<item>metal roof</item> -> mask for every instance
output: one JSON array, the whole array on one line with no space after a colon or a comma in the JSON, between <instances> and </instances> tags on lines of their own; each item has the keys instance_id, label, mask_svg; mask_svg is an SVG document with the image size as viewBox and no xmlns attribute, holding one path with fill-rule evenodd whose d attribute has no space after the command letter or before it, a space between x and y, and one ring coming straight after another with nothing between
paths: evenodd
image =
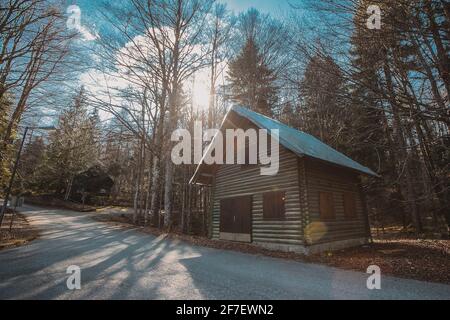
<instances>
[{"instance_id":1,"label":"metal roof","mask_svg":"<svg viewBox=\"0 0 450 320\"><path fill-rule=\"evenodd\" d=\"M241 106L234 106L231 110L235 112L239 115L246 118L262 129L267 129L268 131L272 129L279 129L279 141L281 145L300 156L304 155L353 169L366 174L374 176L378 176L376 173L334 149L313 136L301 131L288 126L280 122Z\"/></svg>"}]
</instances>

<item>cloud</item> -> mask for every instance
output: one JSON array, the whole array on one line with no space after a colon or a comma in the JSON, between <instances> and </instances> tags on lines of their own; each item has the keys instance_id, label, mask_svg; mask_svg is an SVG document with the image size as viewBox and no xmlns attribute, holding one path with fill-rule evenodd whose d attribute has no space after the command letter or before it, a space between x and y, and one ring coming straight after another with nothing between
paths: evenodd
<instances>
[{"instance_id":1,"label":"cloud","mask_svg":"<svg viewBox=\"0 0 450 320\"><path fill-rule=\"evenodd\" d=\"M155 67L150 61L157 61L157 53L152 43L147 36L142 34L137 36L114 51L109 51L109 58L104 70L94 68L86 71L80 76L79 81L90 94L93 100L111 109L117 109L125 106L130 109L133 109L133 97L127 96L126 91L130 90L138 92L142 92L145 85L143 79L150 81ZM191 94L196 108L202 109L207 107L209 103L210 86L209 82L210 72L207 68L198 71L188 79L184 79L183 88L187 94ZM161 32L155 31L157 37L161 37L161 41L173 41L173 32L169 29ZM202 47L198 44L190 54L194 55L198 55L202 54ZM103 118L111 117L104 112L99 115ZM221 71L226 67L221 64L218 69ZM101 65L102 61L97 61Z\"/></svg>"},{"instance_id":2,"label":"cloud","mask_svg":"<svg viewBox=\"0 0 450 320\"><path fill-rule=\"evenodd\" d=\"M84 41L92 41L98 39L99 37L98 33L93 34L84 26L80 26L80 27L78 30L78 31L82 36Z\"/></svg>"},{"instance_id":3,"label":"cloud","mask_svg":"<svg viewBox=\"0 0 450 320\"><path fill-rule=\"evenodd\" d=\"M77 31L82 37L83 42L84 41L92 41L98 39L99 37L98 33L93 34L89 29L81 24L81 10L79 6L75 5L71 5L67 8L66 12L68 16L66 24L68 29Z\"/></svg>"}]
</instances>

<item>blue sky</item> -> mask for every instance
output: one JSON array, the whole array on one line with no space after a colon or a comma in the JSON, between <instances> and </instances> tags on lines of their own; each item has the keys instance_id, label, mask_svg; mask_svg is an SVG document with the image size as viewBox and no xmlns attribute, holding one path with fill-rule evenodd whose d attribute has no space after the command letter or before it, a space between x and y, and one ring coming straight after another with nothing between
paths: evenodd
<instances>
[{"instance_id":1,"label":"blue sky","mask_svg":"<svg viewBox=\"0 0 450 320\"><path fill-rule=\"evenodd\" d=\"M292 2L292 0L288 1L289 0L226 0L221 2L227 3L228 7L233 11L238 12L245 11L250 8L253 7L263 12L268 13L277 13L280 11L285 11L290 9L289 2Z\"/></svg>"},{"instance_id":2,"label":"blue sky","mask_svg":"<svg viewBox=\"0 0 450 320\"><path fill-rule=\"evenodd\" d=\"M96 61L91 55L91 51L96 45L94 40L98 37L107 39L111 32L114 33L104 16L106 8L110 5L117 7L122 6L126 0L66 0L66 6L75 5L79 6L81 10L81 28L80 32L82 41L78 42L79 46L78 54L81 60L87 63ZM226 4L228 8L236 14L246 11L251 8L254 8L265 14L269 14L273 17L281 20L289 18L289 13L296 12L302 20L298 23L306 22L311 16L306 8L306 3L312 0L217 0L217 2ZM209 81L208 70L205 69L196 73L195 80L191 88L193 93L193 98L199 106L206 106L209 102ZM101 90L105 88L105 76L100 72L94 68L90 69L85 69L79 76L79 78L75 85L82 84L89 90L94 93L100 94ZM301 7L301 10L296 10L292 8L290 4L294 4ZM114 79L107 80L114 82ZM318 23L313 26L321 25Z\"/></svg>"},{"instance_id":3,"label":"blue sky","mask_svg":"<svg viewBox=\"0 0 450 320\"><path fill-rule=\"evenodd\" d=\"M237 14L244 12L251 8L255 8L263 13L270 14L273 18L278 18L282 20L288 16L288 14L294 10L291 5L304 6L306 2L311 1L312 0L215 0L219 3L225 3L229 10ZM66 6L75 5L79 6L81 10L81 24L94 35L97 33L101 36L105 32L109 31L107 24L103 22L104 17L102 16L105 10L105 4L107 7L109 3L120 6L121 0L65 0ZM303 12L297 10L297 14L301 14Z\"/></svg>"},{"instance_id":4,"label":"blue sky","mask_svg":"<svg viewBox=\"0 0 450 320\"><path fill-rule=\"evenodd\" d=\"M247 10L253 7L264 13L269 13L273 15L277 15L287 11L292 10L289 3L301 3L303 0L220 0L219 2L226 3L228 8L236 13L239 13ZM103 3L111 1L114 2L118 0L66 0L67 6L74 4L78 5L82 11L82 18L84 17L87 21L91 21L90 16L95 15L96 11L101 9Z\"/></svg>"},{"instance_id":5,"label":"blue sky","mask_svg":"<svg viewBox=\"0 0 450 320\"><path fill-rule=\"evenodd\" d=\"M279 10L289 10L289 2L297 2L300 0L223 0L218 2L226 3L229 8L237 13L238 12L244 11L252 7L256 8L263 12L269 13L273 13ZM78 5L83 9L88 10L95 10L98 6L103 0L67 0L67 5L74 4Z\"/></svg>"},{"instance_id":6,"label":"blue sky","mask_svg":"<svg viewBox=\"0 0 450 320\"><path fill-rule=\"evenodd\" d=\"M81 30L79 31L84 41L81 44L79 52L82 59L87 61L91 60L89 51L95 44L92 40L98 37L106 39L110 33L115 31L110 29L110 26L103 15L106 8L110 5L115 7L122 6L126 0L66 0L67 8L71 5L76 5L80 7L81 11ZM245 12L251 8L255 8L264 14L269 14L273 17L282 20L287 17L289 13L294 11L290 4L300 5L311 0L217 0L218 3L225 3L229 10L233 11L236 15L240 13ZM202 76L197 74L195 84L194 91L199 92L198 96L198 100L204 96L203 92L209 92L206 87L208 82L208 77L206 73ZM96 83L91 80L91 70L80 75L80 81L88 87L96 88ZM302 10L296 12L298 13L307 12ZM209 100L201 102L207 104ZM88 51L83 50L88 47ZM202 81L203 78L207 80Z\"/></svg>"}]
</instances>

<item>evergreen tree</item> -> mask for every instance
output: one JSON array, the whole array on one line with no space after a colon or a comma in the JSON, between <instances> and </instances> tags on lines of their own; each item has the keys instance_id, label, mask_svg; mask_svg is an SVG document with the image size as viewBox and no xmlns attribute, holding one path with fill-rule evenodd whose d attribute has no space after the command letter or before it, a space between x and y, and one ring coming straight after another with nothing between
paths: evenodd
<instances>
[{"instance_id":1,"label":"evergreen tree","mask_svg":"<svg viewBox=\"0 0 450 320\"><path fill-rule=\"evenodd\" d=\"M342 135L344 131L345 110L346 101L343 99L346 94L346 90L343 76L339 67L330 56L319 53L311 58L306 68L303 80L300 85L301 98L303 102L304 123L303 126L306 131L319 138L323 141L337 148L346 144Z\"/></svg>"},{"instance_id":2,"label":"evergreen tree","mask_svg":"<svg viewBox=\"0 0 450 320\"><path fill-rule=\"evenodd\" d=\"M430 122L434 115L434 110L440 111L440 108L430 108L430 102L425 102L422 93L428 85L417 85L429 81L431 89L439 83L432 76L439 73L432 71L432 66L428 64L422 51L424 46L418 45L417 28L422 31L428 23L422 22L431 17L423 17L417 12L426 12L427 1L398 2L380 1L379 4L383 13L382 28L378 30L371 30L366 27L365 12L370 1L360 1L354 20L355 29L351 39L352 49L352 109L356 116L352 124L355 141L352 157L378 170L383 176L383 181L378 182L369 189L377 193L372 199L372 203L379 208L378 212L403 212L405 227L409 219L418 233L422 232L428 216L432 215L436 232L441 228L442 215L433 208L443 207L445 195L441 176L436 173L436 166L429 154L429 144L435 139L433 129L437 125ZM433 96L436 106L440 106L442 102L439 89L435 89ZM378 206L385 202L384 208ZM440 92L446 90L443 85ZM421 75L428 75L420 80Z\"/></svg>"},{"instance_id":3,"label":"evergreen tree","mask_svg":"<svg viewBox=\"0 0 450 320\"><path fill-rule=\"evenodd\" d=\"M45 166L46 160L45 154L46 150L46 146L43 137L38 136L25 146L19 161L18 172L15 181L15 189L27 192L35 192L39 193L40 190L46 189L42 182L42 167Z\"/></svg>"},{"instance_id":4,"label":"evergreen tree","mask_svg":"<svg viewBox=\"0 0 450 320\"><path fill-rule=\"evenodd\" d=\"M253 38L249 38L239 55L232 61L230 62L228 75L230 96L232 102L248 107L253 110L268 115L272 115L272 109L277 101L277 89L275 85L276 78L273 72L264 62L256 44Z\"/></svg>"},{"instance_id":5,"label":"evergreen tree","mask_svg":"<svg viewBox=\"0 0 450 320\"><path fill-rule=\"evenodd\" d=\"M47 186L58 194L64 194L64 198L68 199L72 191L71 187L75 176L85 171L95 164L98 158L98 147L96 139L97 132L96 125L88 111L84 89L82 87L74 98L73 103L60 115L58 123L58 129L50 135L50 142L46 156L48 160L46 174Z\"/></svg>"},{"instance_id":6,"label":"evergreen tree","mask_svg":"<svg viewBox=\"0 0 450 320\"><path fill-rule=\"evenodd\" d=\"M103 152L101 157L101 161L108 169L109 175L114 179L115 183L112 190L112 201L128 199L132 197L132 190L134 183L134 175L130 173L134 170L134 156L135 150L133 146L136 140L135 136L130 133L128 128L123 123L130 123L130 118L128 113L125 109L121 109L116 117L112 118L103 128L106 132L104 134L104 141Z\"/></svg>"}]
</instances>

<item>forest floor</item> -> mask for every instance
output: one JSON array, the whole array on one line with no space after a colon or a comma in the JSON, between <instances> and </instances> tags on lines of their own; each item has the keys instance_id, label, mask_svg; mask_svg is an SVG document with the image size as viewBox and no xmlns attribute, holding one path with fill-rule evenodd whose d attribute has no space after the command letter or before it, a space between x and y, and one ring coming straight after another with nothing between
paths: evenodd
<instances>
[{"instance_id":1,"label":"forest floor","mask_svg":"<svg viewBox=\"0 0 450 320\"><path fill-rule=\"evenodd\" d=\"M145 227L139 231L159 236L164 235L168 238L181 240L194 245L241 252L312 263L317 263L344 269L366 272L368 266L375 265L380 267L382 274L425 281L450 284L450 240L422 239L415 239L410 236L397 233L374 238L373 243L357 247L305 256L305 255L268 250L248 244L213 240L203 237L186 235L178 232L167 234L157 228ZM111 223L125 227L134 227L131 222L131 215L127 209L110 209L101 210L94 216L95 220Z\"/></svg>"},{"instance_id":2,"label":"forest floor","mask_svg":"<svg viewBox=\"0 0 450 320\"><path fill-rule=\"evenodd\" d=\"M20 213L16 213L14 216L13 223L11 230L10 229L12 214L9 212L6 213L3 222L0 229L0 250L20 246L28 243L33 240L37 238L39 234L37 229L31 226L29 222L24 215Z\"/></svg>"}]
</instances>

